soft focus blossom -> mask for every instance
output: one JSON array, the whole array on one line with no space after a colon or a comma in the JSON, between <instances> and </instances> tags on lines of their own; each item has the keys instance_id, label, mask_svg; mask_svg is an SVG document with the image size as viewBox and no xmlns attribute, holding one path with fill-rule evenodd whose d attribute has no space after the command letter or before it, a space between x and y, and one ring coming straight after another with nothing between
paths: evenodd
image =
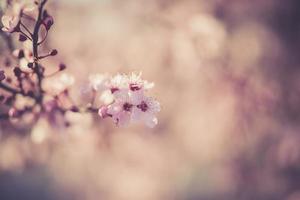
<instances>
[{"instance_id":1,"label":"soft focus blossom","mask_svg":"<svg viewBox=\"0 0 300 200\"><path fill-rule=\"evenodd\" d=\"M69 74L65 73L61 74L53 80L49 80L48 84L49 88L53 93L58 94L62 92L67 89L68 89L74 84L75 80L73 76Z\"/></svg>"},{"instance_id":2,"label":"soft focus blossom","mask_svg":"<svg viewBox=\"0 0 300 200\"><path fill-rule=\"evenodd\" d=\"M1 20L3 25L2 31L10 33L12 33L16 31L19 25L20 18L18 17L20 16L12 16L4 15Z\"/></svg>"},{"instance_id":3,"label":"soft focus blossom","mask_svg":"<svg viewBox=\"0 0 300 200\"><path fill-rule=\"evenodd\" d=\"M160 106L159 102L150 97L140 96L139 95L140 99L139 104L133 108L133 109L132 119L135 121L140 121L146 124L148 127L153 128L158 122L157 117L155 116L160 110Z\"/></svg>"},{"instance_id":4,"label":"soft focus blossom","mask_svg":"<svg viewBox=\"0 0 300 200\"><path fill-rule=\"evenodd\" d=\"M108 76L105 74L93 74L89 76L89 84L92 89L96 91L103 90L105 87L105 83L108 79Z\"/></svg>"},{"instance_id":5,"label":"soft focus blossom","mask_svg":"<svg viewBox=\"0 0 300 200\"><path fill-rule=\"evenodd\" d=\"M2 17L1 19L3 26L2 30L5 32L12 33L20 30L19 29L19 28L21 17L23 14L32 15L32 14L36 7L33 2L27 3L29 2L22 1L20 2L13 2L11 6L7 11Z\"/></svg>"}]
</instances>

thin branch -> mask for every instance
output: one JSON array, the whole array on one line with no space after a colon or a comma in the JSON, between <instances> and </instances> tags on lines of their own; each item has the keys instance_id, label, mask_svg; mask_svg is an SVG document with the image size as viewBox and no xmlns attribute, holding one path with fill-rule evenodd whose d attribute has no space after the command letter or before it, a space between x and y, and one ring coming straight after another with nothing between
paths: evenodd
<instances>
[{"instance_id":1,"label":"thin branch","mask_svg":"<svg viewBox=\"0 0 300 200\"><path fill-rule=\"evenodd\" d=\"M34 28L33 37L32 35L33 43L33 47L34 65L34 72L36 73L38 80L38 84L39 92L38 101L41 105L42 104L43 98L42 79L42 75L39 64L38 63L39 56L38 55L38 47L39 33L40 27L42 23L42 18L43 8L45 5L47 1L48 0L43 0L39 6L38 15Z\"/></svg>"},{"instance_id":2,"label":"thin branch","mask_svg":"<svg viewBox=\"0 0 300 200\"><path fill-rule=\"evenodd\" d=\"M0 88L1 88L13 94L16 94L22 92L20 91L19 90L12 87L4 83L0 82Z\"/></svg>"},{"instance_id":3,"label":"thin branch","mask_svg":"<svg viewBox=\"0 0 300 200\"><path fill-rule=\"evenodd\" d=\"M33 34L31 32L21 21L20 24L27 32L27 34L28 32L31 37L32 37Z\"/></svg>"},{"instance_id":4,"label":"thin branch","mask_svg":"<svg viewBox=\"0 0 300 200\"><path fill-rule=\"evenodd\" d=\"M36 20L32 17L24 13L22 13L22 16L29 20L34 21Z\"/></svg>"},{"instance_id":5,"label":"thin branch","mask_svg":"<svg viewBox=\"0 0 300 200\"><path fill-rule=\"evenodd\" d=\"M27 34L20 30L21 33L28 39L32 41L32 38L27 35Z\"/></svg>"}]
</instances>

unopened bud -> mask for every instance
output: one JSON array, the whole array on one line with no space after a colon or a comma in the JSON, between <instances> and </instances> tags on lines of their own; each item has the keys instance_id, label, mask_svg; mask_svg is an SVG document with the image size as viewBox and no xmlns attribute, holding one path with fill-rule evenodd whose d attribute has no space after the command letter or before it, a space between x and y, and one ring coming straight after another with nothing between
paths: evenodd
<instances>
[{"instance_id":1,"label":"unopened bud","mask_svg":"<svg viewBox=\"0 0 300 200\"><path fill-rule=\"evenodd\" d=\"M20 34L19 37L19 41L22 42L26 41L28 39L22 34Z\"/></svg>"},{"instance_id":2,"label":"unopened bud","mask_svg":"<svg viewBox=\"0 0 300 200\"><path fill-rule=\"evenodd\" d=\"M20 77L22 73L21 69L19 67L15 67L13 71L16 77Z\"/></svg>"},{"instance_id":3,"label":"unopened bud","mask_svg":"<svg viewBox=\"0 0 300 200\"><path fill-rule=\"evenodd\" d=\"M45 10L43 13L43 23L47 31L49 30L54 23L53 17L49 15L47 11Z\"/></svg>"},{"instance_id":4,"label":"unopened bud","mask_svg":"<svg viewBox=\"0 0 300 200\"><path fill-rule=\"evenodd\" d=\"M55 49L54 49L48 54L52 56L53 56L57 55L58 51Z\"/></svg>"},{"instance_id":5,"label":"unopened bud","mask_svg":"<svg viewBox=\"0 0 300 200\"><path fill-rule=\"evenodd\" d=\"M66 69L66 65L62 63L59 65L59 71L62 71Z\"/></svg>"},{"instance_id":6,"label":"unopened bud","mask_svg":"<svg viewBox=\"0 0 300 200\"><path fill-rule=\"evenodd\" d=\"M29 62L27 65L28 67L32 69L33 67L34 66L32 62Z\"/></svg>"}]
</instances>

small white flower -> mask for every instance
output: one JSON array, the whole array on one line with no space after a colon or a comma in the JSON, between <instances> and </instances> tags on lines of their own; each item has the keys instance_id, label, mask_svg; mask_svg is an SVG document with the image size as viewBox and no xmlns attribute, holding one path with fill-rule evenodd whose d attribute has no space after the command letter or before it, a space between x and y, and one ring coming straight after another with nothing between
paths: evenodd
<instances>
[{"instance_id":1,"label":"small white flower","mask_svg":"<svg viewBox=\"0 0 300 200\"><path fill-rule=\"evenodd\" d=\"M54 79L48 80L49 88L53 93L58 94L69 88L74 84L75 80L73 76L69 74L65 73L63 73L58 77Z\"/></svg>"},{"instance_id":2,"label":"small white flower","mask_svg":"<svg viewBox=\"0 0 300 200\"><path fill-rule=\"evenodd\" d=\"M129 89L133 91L137 91L142 89L147 90L148 90L154 87L154 83L149 83L148 81L141 79L141 77L142 73L140 72L139 74L133 73L128 77L128 81Z\"/></svg>"},{"instance_id":3,"label":"small white flower","mask_svg":"<svg viewBox=\"0 0 300 200\"><path fill-rule=\"evenodd\" d=\"M20 20L19 16L14 16L4 15L4 17L3 15L1 19L3 26L2 31L6 32L11 33L15 32L18 26L19 26L19 22Z\"/></svg>"},{"instance_id":4,"label":"small white flower","mask_svg":"<svg viewBox=\"0 0 300 200\"><path fill-rule=\"evenodd\" d=\"M119 126L127 126L131 121L132 109L134 106L132 102L130 97L126 91L121 91L123 92L119 92L120 94L119 98L115 100L115 102L108 106L107 113L107 114L111 115L115 123Z\"/></svg>"},{"instance_id":5,"label":"small white flower","mask_svg":"<svg viewBox=\"0 0 300 200\"><path fill-rule=\"evenodd\" d=\"M94 74L89 76L89 83L91 88L96 91L101 91L105 89L105 83L107 82L108 78L109 77L105 74Z\"/></svg>"},{"instance_id":6,"label":"small white flower","mask_svg":"<svg viewBox=\"0 0 300 200\"><path fill-rule=\"evenodd\" d=\"M114 95L110 93L112 92L108 90L104 90L101 94L100 97L100 101L104 103L106 105L111 104L114 100Z\"/></svg>"},{"instance_id":7,"label":"small white flower","mask_svg":"<svg viewBox=\"0 0 300 200\"><path fill-rule=\"evenodd\" d=\"M159 102L150 97L148 97L142 96L138 105L133 108L132 113L132 117L133 121L140 121L145 123L148 127L152 128L157 125L158 121L156 116L155 116L160 110L160 106Z\"/></svg>"},{"instance_id":8,"label":"small white flower","mask_svg":"<svg viewBox=\"0 0 300 200\"><path fill-rule=\"evenodd\" d=\"M3 25L2 30L2 31L10 33L12 33L16 31L18 31L19 25L20 20L23 14L24 13L30 15L31 15L36 8L36 7L33 2L29 3L24 1L19 1L21 2L14 2L12 5L2 17L1 20Z\"/></svg>"},{"instance_id":9,"label":"small white flower","mask_svg":"<svg viewBox=\"0 0 300 200\"><path fill-rule=\"evenodd\" d=\"M127 89L128 87L128 80L126 76L126 75L117 74L116 76L110 78L110 80L106 83L106 87L112 92L110 93L113 93L122 89Z\"/></svg>"}]
</instances>

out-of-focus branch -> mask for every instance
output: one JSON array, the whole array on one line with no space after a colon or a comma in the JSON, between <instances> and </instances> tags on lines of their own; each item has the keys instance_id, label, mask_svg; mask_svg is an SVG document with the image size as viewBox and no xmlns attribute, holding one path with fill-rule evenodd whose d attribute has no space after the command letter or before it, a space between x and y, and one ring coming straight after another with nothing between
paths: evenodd
<instances>
[{"instance_id":1,"label":"out-of-focus branch","mask_svg":"<svg viewBox=\"0 0 300 200\"><path fill-rule=\"evenodd\" d=\"M0 88L4 89L5 90L8 92L13 93L11 94L15 94L20 93L20 91L14 88L13 88L10 86L4 83L0 82Z\"/></svg>"},{"instance_id":2,"label":"out-of-focus branch","mask_svg":"<svg viewBox=\"0 0 300 200\"><path fill-rule=\"evenodd\" d=\"M48 0L43 0L40 4L38 10L38 16L34 27L34 31L32 37L33 52L34 60L34 70L37 76L38 80L38 89L39 87L38 102L40 104L42 104L43 98L43 92L42 85L43 75L41 71L41 68L38 62L39 58L38 52L39 40L39 31L42 24L42 19L43 9L47 1Z\"/></svg>"}]
</instances>

